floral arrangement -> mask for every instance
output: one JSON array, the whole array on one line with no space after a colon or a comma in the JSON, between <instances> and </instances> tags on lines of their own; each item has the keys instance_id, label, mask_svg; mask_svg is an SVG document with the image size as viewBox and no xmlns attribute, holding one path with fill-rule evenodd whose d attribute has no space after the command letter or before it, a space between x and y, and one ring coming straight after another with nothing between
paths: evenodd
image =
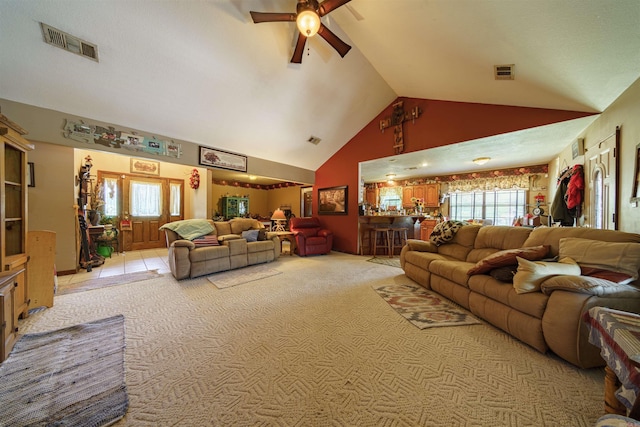
<instances>
[{"instance_id":1,"label":"floral arrangement","mask_svg":"<svg viewBox=\"0 0 640 427\"><path fill-rule=\"evenodd\" d=\"M200 184L200 176L198 171L195 167L191 172L190 179L190 187L193 189L198 189Z\"/></svg>"},{"instance_id":2,"label":"floral arrangement","mask_svg":"<svg viewBox=\"0 0 640 427\"><path fill-rule=\"evenodd\" d=\"M424 200L425 199L421 198L412 197L411 200L412 203L414 203L416 211L421 212L422 212L424 205Z\"/></svg>"}]
</instances>

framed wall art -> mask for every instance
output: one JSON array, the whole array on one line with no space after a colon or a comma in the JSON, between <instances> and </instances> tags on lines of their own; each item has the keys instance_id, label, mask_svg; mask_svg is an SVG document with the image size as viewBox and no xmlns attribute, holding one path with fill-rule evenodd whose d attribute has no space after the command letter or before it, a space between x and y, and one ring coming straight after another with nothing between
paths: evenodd
<instances>
[{"instance_id":1,"label":"framed wall art","mask_svg":"<svg viewBox=\"0 0 640 427\"><path fill-rule=\"evenodd\" d=\"M346 215L348 212L348 186L340 186L336 187L324 188L318 190L318 215Z\"/></svg>"},{"instance_id":2,"label":"framed wall art","mask_svg":"<svg viewBox=\"0 0 640 427\"><path fill-rule=\"evenodd\" d=\"M130 171L132 173L143 174L156 176L160 176L159 166L160 167L159 163L160 162L134 158L131 158L131 162Z\"/></svg>"},{"instance_id":3,"label":"framed wall art","mask_svg":"<svg viewBox=\"0 0 640 427\"><path fill-rule=\"evenodd\" d=\"M635 203L637 207L637 202L640 202L640 143L635 148L635 154L634 158L635 164L634 179L632 187L632 195L630 201L631 203Z\"/></svg>"},{"instance_id":4,"label":"framed wall art","mask_svg":"<svg viewBox=\"0 0 640 427\"><path fill-rule=\"evenodd\" d=\"M199 164L201 165L243 172L247 172L247 156L242 155L206 147L200 146Z\"/></svg>"},{"instance_id":5,"label":"framed wall art","mask_svg":"<svg viewBox=\"0 0 640 427\"><path fill-rule=\"evenodd\" d=\"M28 187L35 187L35 177L34 162L28 162L27 165L27 181Z\"/></svg>"}]
</instances>

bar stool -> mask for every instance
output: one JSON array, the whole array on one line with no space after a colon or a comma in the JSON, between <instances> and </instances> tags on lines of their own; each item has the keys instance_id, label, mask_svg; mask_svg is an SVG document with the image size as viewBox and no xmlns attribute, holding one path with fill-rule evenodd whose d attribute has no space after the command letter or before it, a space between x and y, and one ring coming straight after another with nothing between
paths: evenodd
<instances>
[{"instance_id":1,"label":"bar stool","mask_svg":"<svg viewBox=\"0 0 640 427\"><path fill-rule=\"evenodd\" d=\"M388 255L390 246L389 241L389 236L390 228L384 227L376 227L369 230L373 232L373 257L377 256L378 241L381 241L381 245L386 251Z\"/></svg>"},{"instance_id":2,"label":"bar stool","mask_svg":"<svg viewBox=\"0 0 640 427\"><path fill-rule=\"evenodd\" d=\"M403 227L393 227L389 229L389 234L388 238L389 244L389 256L390 258L394 256L396 247L401 249L407 242L407 235L408 229Z\"/></svg>"}]
</instances>

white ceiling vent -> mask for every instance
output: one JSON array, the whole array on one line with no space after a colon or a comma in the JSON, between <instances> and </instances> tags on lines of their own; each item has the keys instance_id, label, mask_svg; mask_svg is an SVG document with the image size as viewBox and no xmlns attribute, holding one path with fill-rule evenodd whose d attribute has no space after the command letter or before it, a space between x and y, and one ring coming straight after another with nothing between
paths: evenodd
<instances>
[{"instance_id":1,"label":"white ceiling vent","mask_svg":"<svg viewBox=\"0 0 640 427\"><path fill-rule=\"evenodd\" d=\"M44 40L47 43L60 48L98 62L98 50L97 45L87 42L69 34L52 27L44 23L40 23L43 32Z\"/></svg>"},{"instance_id":2,"label":"white ceiling vent","mask_svg":"<svg viewBox=\"0 0 640 427\"><path fill-rule=\"evenodd\" d=\"M494 66L495 80L515 80L514 64L510 64L508 65L498 65Z\"/></svg>"},{"instance_id":3,"label":"white ceiling vent","mask_svg":"<svg viewBox=\"0 0 640 427\"><path fill-rule=\"evenodd\" d=\"M308 138L308 142L313 143L311 144L318 145L320 143L321 139L312 135Z\"/></svg>"}]
</instances>

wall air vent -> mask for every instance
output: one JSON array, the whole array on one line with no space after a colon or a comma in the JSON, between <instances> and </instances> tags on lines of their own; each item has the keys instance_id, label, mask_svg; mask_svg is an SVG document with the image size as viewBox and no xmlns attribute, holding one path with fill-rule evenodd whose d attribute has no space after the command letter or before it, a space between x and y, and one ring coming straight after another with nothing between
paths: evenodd
<instances>
[{"instance_id":1,"label":"wall air vent","mask_svg":"<svg viewBox=\"0 0 640 427\"><path fill-rule=\"evenodd\" d=\"M318 145L320 143L321 139L317 137L313 136L311 136L308 138L308 142L313 143L311 144Z\"/></svg>"},{"instance_id":2,"label":"wall air vent","mask_svg":"<svg viewBox=\"0 0 640 427\"><path fill-rule=\"evenodd\" d=\"M498 65L494 66L495 80L515 80L514 66L515 68L514 63L509 65Z\"/></svg>"},{"instance_id":3,"label":"wall air vent","mask_svg":"<svg viewBox=\"0 0 640 427\"><path fill-rule=\"evenodd\" d=\"M87 42L69 34L40 22L45 42L52 45L92 60L98 62L98 50L97 45Z\"/></svg>"}]
</instances>

